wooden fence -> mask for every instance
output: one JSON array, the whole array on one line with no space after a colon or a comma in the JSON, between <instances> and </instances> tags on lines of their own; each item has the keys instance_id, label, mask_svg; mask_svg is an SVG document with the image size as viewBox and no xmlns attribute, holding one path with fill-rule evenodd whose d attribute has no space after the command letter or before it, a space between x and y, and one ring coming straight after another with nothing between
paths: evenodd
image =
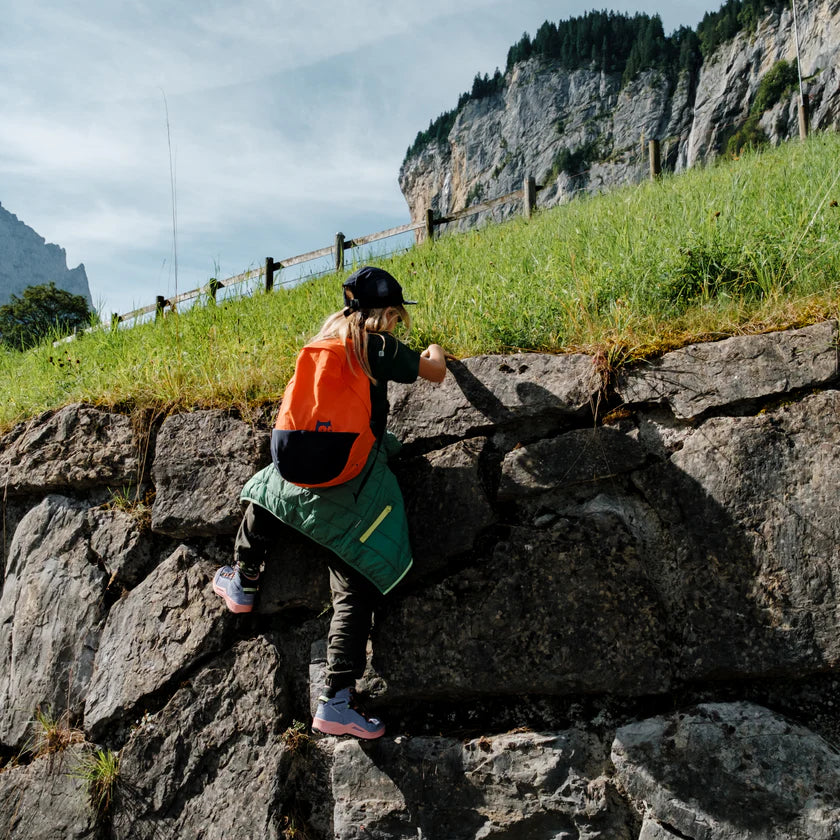
<instances>
[{"instance_id":1,"label":"wooden fence","mask_svg":"<svg viewBox=\"0 0 840 840\"><path fill-rule=\"evenodd\" d=\"M536 194L545 187L537 184L532 176L527 176L521 189L470 206L446 216L436 216L432 209L425 210L424 219L348 240L343 233L337 233L333 244L316 250L279 260L267 256L262 266L222 280L213 277L203 286L169 297L158 295L154 303L123 314L114 313L111 317L110 328L116 330L121 322L129 322L155 312L156 319L163 316L167 310L176 311L179 304L205 296L215 300L220 289L230 289L256 279L262 280L261 288L268 292L274 288L276 274L281 270L332 255L334 259L332 270L339 272L344 269L345 255L348 250L413 231L418 241L433 240L437 228L509 203L521 201L523 215L530 219L536 206ZM658 140L650 140L649 145L650 178L657 178L661 171L660 144ZM54 344L73 340L74 334Z\"/></svg>"},{"instance_id":2,"label":"wooden fence","mask_svg":"<svg viewBox=\"0 0 840 840\"><path fill-rule=\"evenodd\" d=\"M432 209L426 210L423 219L360 237L346 238L343 233L337 233L333 244L313 251L279 260L269 257L265 259L264 265L222 280L211 278L205 286L168 297L159 294L154 303L121 315L114 312L111 318L111 328L115 330L121 322L127 322L155 312L156 318L164 315L167 309L176 311L179 304L204 296L215 299L220 289L229 289L254 280L262 280L261 288L270 292L275 284L275 275L280 271L303 263L333 255L335 272L344 270L345 255L347 251L381 240L413 231L419 241L426 239L433 241L436 228L511 202L521 201L523 216L530 218L536 206L536 194L543 187L537 186L534 177L526 177L522 188L490 200L475 204L447 216L436 216Z\"/></svg>"},{"instance_id":3,"label":"wooden fence","mask_svg":"<svg viewBox=\"0 0 840 840\"><path fill-rule=\"evenodd\" d=\"M165 314L166 309L175 310L180 303L206 295L215 300L219 290L233 287L257 279L262 279L262 288L267 292L273 290L275 274L283 269L332 255L334 259L334 271L339 272L344 269L345 254L349 250L381 240L413 231L418 235L418 240L427 239L433 241L436 228L495 208L502 205L518 201L522 201L522 213L526 218L530 218L536 206L536 194L545 187L537 184L532 176L527 176L521 189L470 206L446 216L436 216L432 209L426 209L424 219L348 240L343 233L336 233L334 244L313 251L279 260L267 256L263 266L244 272L221 281L212 277L206 285L168 298L159 294L154 303L122 315L112 314L112 328L116 328L120 322L129 321L153 312L159 317ZM661 172L660 140L650 140L649 145L650 178L657 178Z\"/></svg>"}]
</instances>

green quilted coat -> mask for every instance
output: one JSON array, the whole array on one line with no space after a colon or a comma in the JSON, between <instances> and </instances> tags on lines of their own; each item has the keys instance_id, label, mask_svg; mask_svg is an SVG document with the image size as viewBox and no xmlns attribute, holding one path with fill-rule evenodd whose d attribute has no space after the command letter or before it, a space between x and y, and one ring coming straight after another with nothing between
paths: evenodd
<instances>
[{"instance_id":1,"label":"green quilted coat","mask_svg":"<svg viewBox=\"0 0 840 840\"><path fill-rule=\"evenodd\" d=\"M267 510L285 523L332 551L350 566L365 576L384 594L390 591L405 575L413 564L403 500L397 481L387 464L387 459L401 447L394 435L386 433L381 444L374 447L362 472L353 480L338 486L314 489L303 488L284 480L272 463L247 481L240 495L242 501L254 503Z\"/></svg>"}]
</instances>

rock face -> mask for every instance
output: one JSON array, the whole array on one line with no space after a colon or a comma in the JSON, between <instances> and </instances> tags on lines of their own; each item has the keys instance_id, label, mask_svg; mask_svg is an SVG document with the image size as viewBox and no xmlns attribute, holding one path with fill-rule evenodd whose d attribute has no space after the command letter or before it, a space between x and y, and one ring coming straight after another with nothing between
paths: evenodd
<instances>
[{"instance_id":1,"label":"rock face","mask_svg":"<svg viewBox=\"0 0 840 840\"><path fill-rule=\"evenodd\" d=\"M4 256L0 266L0 304L7 304L12 294L20 295L27 286L48 284L53 281L57 287L84 297L92 308L92 302L84 264L68 270L65 251L57 245L48 243L32 229L0 205L0 253Z\"/></svg>"},{"instance_id":2,"label":"rock face","mask_svg":"<svg viewBox=\"0 0 840 840\"><path fill-rule=\"evenodd\" d=\"M840 838L840 643L836 625L840 607L840 377L837 323L825 322L808 328L691 346L621 372L606 393L590 356L490 356L452 363L444 384L392 388L393 427L406 444L393 465L405 493L416 566L378 612L363 687L389 727L385 738L372 744L308 735L311 696L320 686L329 597L322 552L292 533L281 539L267 562L259 607L251 617L229 615L209 586L214 568L231 558L241 484L266 461L268 433L217 410L170 417L139 444L127 418L77 405L23 424L0 441L8 527L0 612L0 828L9 838L78 837L414 838L573 837L589 840L814 839ZM92 812L76 770L95 747L119 755L120 775L108 814ZM44 719L76 727L88 742L49 754ZM115 504L110 488L118 481L139 482L146 505Z\"/></svg>"},{"instance_id":3,"label":"rock face","mask_svg":"<svg viewBox=\"0 0 840 840\"><path fill-rule=\"evenodd\" d=\"M11 547L0 603L0 660L3 664L0 696L5 712L0 721L0 739L4 744L18 748L24 745L34 713L40 707L77 715L80 703L84 703L93 668L93 657L105 616L104 594L105 576L88 559L87 522L86 509L63 498L50 496L27 514L18 526Z\"/></svg>"},{"instance_id":4,"label":"rock face","mask_svg":"<svg viewBox=\"0 0 840 840\"><path fill-rule=\"evenodd\" d=\"M840 757L835 749L809 731L751 703L703 704L687 712L633 723L618 729L611 750L617 779L634 798L647 804L646 823L664 829L666 837L688 837L706 840L714 838L793 837L814 840L837 837L840 826L838 819ZM753 762L757 755L762 757L760 766Z\"/></svg>"},{"instance_id":5,"label":"rock face","mask_svg":"<svg viewBox=\"0 0 840 840\"><path fill-rule=\"evenodd\" d=\"M524 178L531 176L544 188L537 195L538 206L552 206L582 192L597 193L614 186L637 182L649 174L647 140L660 140L663 168L679 171L707 161L720 154L727 138L746 120L762 78L780 60L794 61L796 57L791 8L765 16L754 32L744 32L722 45L704 61L696 77L665 78L660 71L646 71L622 88L621 74L582 69L571 72L554 63L533 58L515 65L508 74L503 92L468 102L458 113L445 145L432 144L404 161L398 178L413 221L422 221L427 208L443 217L475 203L522 189ZM835 0L810 0L798 3L802 74L806 81L811 128L821 130L840 126L840 78L837 59L840 48L840 4ZM760 127L773 144L798 135L798 91L786 95L760 117ZM585 160L574 172L556 172L555 161L562 150L576 153L586 149ZM522 210L515 201L491 211L499 220ZM480 222L486 212L462 221L463 225Z\"/></svg>"}]
</instances>

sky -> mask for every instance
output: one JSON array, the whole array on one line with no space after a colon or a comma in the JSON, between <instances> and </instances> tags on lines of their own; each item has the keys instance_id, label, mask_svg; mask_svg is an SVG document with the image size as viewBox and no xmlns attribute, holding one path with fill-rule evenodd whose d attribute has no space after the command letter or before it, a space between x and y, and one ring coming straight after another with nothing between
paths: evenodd
<instances>
[{"instance_id":1,"label":"sky","mask_svg":"<svg viewBox=\"0 0 840 840\"><path fill-rule=\"evenodd\" d=\"M277 260L331 245L338 230L351 238L409 222L409 211L398 185L399 169L409 145L431 120L454 107L475 76L504 68L508 49L526 32L533 36L544 20L558 21L587 12L594 6L563 0L428 0L422 3L399 0L208 0L196 4L157 0L2 0L0 39L0 205L66 252L69 268L84 263L94 305L102 314L123 313L169 296L260 266L268 255ZM696 26L706 11L719 9L723 1L614 0L596 7L619 12L660 14L667 34L682 25Z\"/></svg>"}]
</instances>

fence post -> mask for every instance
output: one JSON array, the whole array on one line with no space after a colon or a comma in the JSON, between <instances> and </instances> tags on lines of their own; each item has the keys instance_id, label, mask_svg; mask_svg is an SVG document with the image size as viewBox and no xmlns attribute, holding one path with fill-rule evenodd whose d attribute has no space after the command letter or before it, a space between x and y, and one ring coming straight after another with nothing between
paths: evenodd
<instances>
[{"instance_id":1,"label":"fence post","mask_svg":"<svg viewBox=\"0 0 840 840\"><path fill-rule=\"evenodd\" d=\"M111 331L113 332L117 330L121 321L120 315L117 313L112 313L111 320Z\"/></svg>"},{"instance_id":2,"label":"fence post","mask_svg":"<svg viewBox=\"0 0 840 840\"><path fill-rule=\"evenodd\" d=\"M425 212L425 225L426 239L432 243L434 240L434 212L431 208L427 208Z\"/></svg>"},{"instance_id":3,"label":"fence post","mask_svg":"<svg viewBox=\"0 0 840 840\"><path fill-rule=\"evenodd\" d=\"M217 291L224 285L216 278L214 277L209 280L209 290L211 298L215 303L217 296Z\"/></svg>"},{"instance_id":4,"label":"fence post","mask_svg":"<svg viewBox=\"0 0 840 840\"><path fill-rule=\"evenodd\" d=\"M156 321L163 316L164 310L166 304L166 300L164 296L158 295L156 298L156 304L155 319Z\"/></svg>"},{"instance_id":5,"label":"fence post","mask_svg":"<svg viewBox=\"0 0 840 840\"><path fill-rule=\"evenodd\" d=\"M272 257L266 257L265 262L264 289L266 293L272 291L274 282L274 274L276 265Z\"/></svg>"},{"instance_id":6,"label":"fence post","mask_svg":"<svg viewBox=\"0 0 840 840\"><path fill-rule=\"evenodd\" d=\"M536 204L536 183L534 178L530 176L526 176L523 188L523 211L526 219L530 219L535 208Z\"/></svg>"},{"instance_id":7,"label":"fence post","mask_svg":"<svg viewBox=\"0 0 840 840\"><path fill-rule=\"evenodd\" d=\"M808 133L809 111L808 94L801 94L798 107L799 135L801 140L806 140Z\"/></svg>"},{"instance_id":8,"label":"fence post","mask_svg":"<svg viewBox=\"0 0 840 840\"><path fill-rule=\"evenodd\" d=\"M661 164L660 145L659 140L654 139L649 142L650 174L651 179L657 178L661 172Z\"/></svg>"},{"instance_id":9,"label":"fence post","mask_svg":"<svg viewBox=\"0 0 840 840\"><path fill-rule=\"evenodd\" d=\"M335 255L335 272L341 272L344 268L344 233L338 232L335 236L334 257Z\"/></svg>"}]
</instances>

